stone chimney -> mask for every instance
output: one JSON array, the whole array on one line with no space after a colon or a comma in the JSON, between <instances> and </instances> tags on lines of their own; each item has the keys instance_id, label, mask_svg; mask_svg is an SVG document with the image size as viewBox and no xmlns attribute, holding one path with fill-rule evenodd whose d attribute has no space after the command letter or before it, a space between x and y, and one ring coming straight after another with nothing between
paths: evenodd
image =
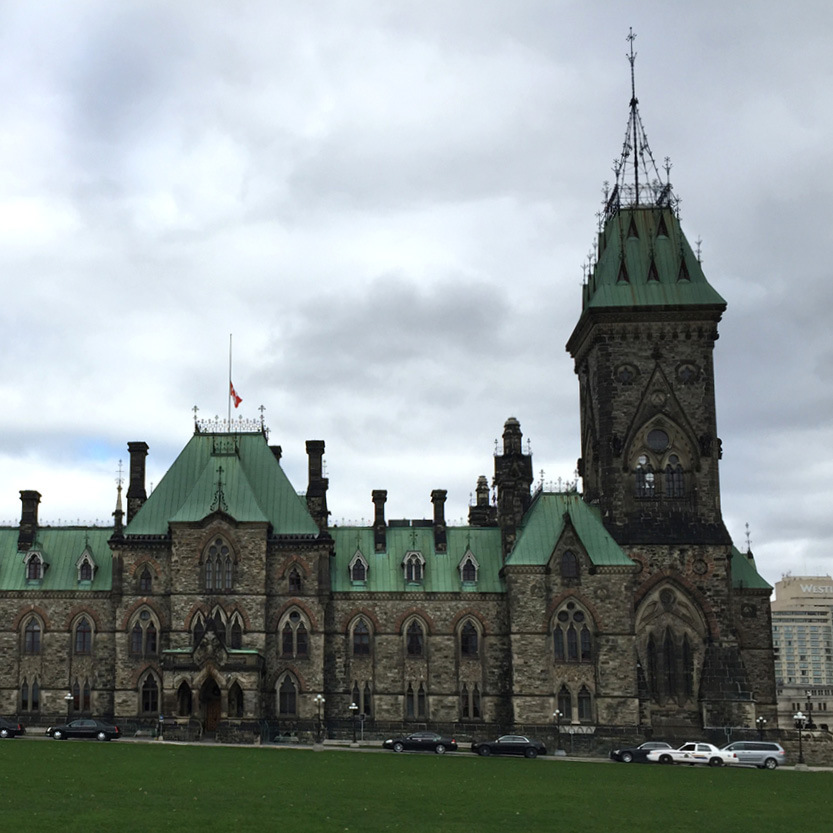
<instances>
[{"instance_id":1,"label":"stone chimney","mask_svg":"<svg viewBox=\"0 0 833 833\"><path fill-rule=\"evenodd\" d=\"M323 458L325 447L324 441L318 440L308 440L305 445L308 456L308 483L306 495L307 508L321 531L328 527L328 514L327 501L328 479L323 477Z\"/></svg>"},{"instance_id":2,"label":"stone chimney","mask_svg":"<svg viewBox=\"0 0 833 833\"><path fill-rule=\"evenodd\" d=\"M279 463L282 456L282 446L278 445L269 446L269 447L275 458Z\"/></svg>"},{"instance_id":3,"label":"stone chimney","mask_svg":"<svg viewBox=\"0 0 833 833\"><path fill-rule=\"evenodd\" d=\"M22 506L18 542L18 551L26 551L30 549L36 538L38 527L38 507L41 497L39 492L32 490L21 490L20 494Z\"/></svg>"},{"instance_id":4,"label":"stone chimney","mask_svg":"<svg viewBox=\"0 0 833 833\"><path fill-rule=\"evenodd\" d=\"M386 549L386 525L384 508L387 497L387 490L372 490L372 500L374 504L374 544L376 552L384 552Z\"/></svg>"},{"instance_id":5,"label":"stone chimney","mask_svg":"<svg viewBox=\"0 0 833 833\"><path fill-rule=\"evenodd\" d=\"M127 442L130 459L129 484L127 494L127 519L128 525L147 499L145 483L146 459L149 447L144 441Z\"/></svg>"},{"instance_id":6,"label":"stone chimney","mask_svg":"<svg viewBox=\"0 0 833 833\"><path fill-rule=\"evenodd\" d=\"M497 488L498 505L497 509L498 523L501 529L504 559L506 559L514 546L517 526L521 521L531 501L530 489L533 481L532 459L530 454L525 454L522 449L522 435L520 424L516 418L510 417L505 423L503 437L503 454L495 456L495 484Z\"/></svg>"},{"instance_id":7,"label":"stone chimney","mask_svg":"<svg viewBox=\"0 0 833 833\"><path fill-rule=\"evenodd\" d=\"M473 526L496 526L496 514L495 509L490 503L490 488L486 477L482 475L478 477L475 493L476 497L475 505L469 507L469 524Z\"/></svg>"},{"instance_id":8,"label":"stone chimney","mask_svg":"<svg viewBox=\"0 0 833 833\"><path fill-rule=\"evenodd\" d=\"M434 508L434 540L436 552L446 552L447 548L447 543L446 524L444 514L444 507L447 496L447 490L436 489L431 492L431 498Z\"/></svg>"}]
</instances>

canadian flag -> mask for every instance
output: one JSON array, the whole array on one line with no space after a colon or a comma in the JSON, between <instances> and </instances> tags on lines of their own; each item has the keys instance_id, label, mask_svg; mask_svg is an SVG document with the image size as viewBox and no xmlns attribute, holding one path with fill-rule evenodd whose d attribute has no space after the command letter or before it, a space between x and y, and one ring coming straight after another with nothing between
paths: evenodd
<instances>
[{"instance_id":1,"label":"canadian flag","mask_svg":"<svg viewBox=\"0 0 833 833\"><path fill-rule=\"evenodd\" d=\"M234 408L238 408L240 403L242 402L242 398L238 395L234 387L232 382L230 380L230 396L234 404Z\"/></svg>"}]
</instances>

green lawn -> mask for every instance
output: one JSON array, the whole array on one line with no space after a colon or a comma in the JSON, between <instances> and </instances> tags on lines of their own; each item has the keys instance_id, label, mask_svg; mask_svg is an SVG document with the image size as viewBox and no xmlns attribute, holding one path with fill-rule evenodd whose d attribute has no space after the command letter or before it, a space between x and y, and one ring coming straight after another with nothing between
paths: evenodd
<instances>
[{"instance_id":1,"label":"green lawn","mask_svg":"<svg viewBox=\"0 0 833 833\"><path fill-rule=\"evenodd\" d=\"M48 831L97 833L106 830L151 832L172 829L228 831L374 831L560 831L587 833L633 830L705 833L722 830L734 833L794 830L806 833L830 830L833 807L833 773L668 767L445 755L376 753L258 748L196 747L149 743L0 740L0 831Z\"/></svg>"}]
</instances>

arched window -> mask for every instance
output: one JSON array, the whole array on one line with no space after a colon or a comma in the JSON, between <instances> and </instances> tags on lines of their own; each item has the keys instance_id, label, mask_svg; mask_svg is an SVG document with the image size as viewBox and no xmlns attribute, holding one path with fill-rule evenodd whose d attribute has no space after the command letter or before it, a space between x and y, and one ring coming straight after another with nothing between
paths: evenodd
<instances>
[{"instance_id":1,"label":"arched window","mask_svg":"<svg viewBox=\"0 0 833 833\"><path fill-rule=\"evenodd\" d=\"M192 693L188 684L183 681L177 689L177 711L179 716L190 716L192 711Z\"/></svg>"},{"instance_id":2,"label":"arched window","mask_svg":"<svg viewBox=\"0 0 833 833\"><path fill-rule=\"evenodd\" d=\"M363 691L363 696L361 706L361 712L367 716L372 715L372 696L369 684L366 681Z\"/></svg>"},{"instance_id":3,"label":"arched window","mask_svg":"<svg viewBox=\"0 0 833 833\"><path fill-rule=\"evenodd\" d=\"M21 711L28 712L35 712L39 711L40 705L40 691L37 679L34 680L30 688L28 681L25 678L21 688Z\"/></svg>"},{"instance_id":4,"label":"arched window","mask_svg":"<svg viewBox=\"0 0 833 833\"><path fill-rule=\"evenodd\" d=\"M229 690L228 697L228 715L231 717L242 718L244 713L244 702L242 689L236 681Z\"/></svg>"},{"instance_id":5,"label":"arched window","mask_svg":"<svg viewBox=\"0 0 833 833\"><path fill-rule=\"evenodd\" d=\"M231 640L230 647L233 649L242 649L242 627L239 618L235 618L231 630Z\"/></svg>"},{"instance_id":6,"label":"arched window","mask_svg":"<svg viewBox=\"0 0 833 833\"><path fill-rule=\"evenodd\" d=\"M308 632L301 613L297 610L292 610L282 619L283 625L281 631L282 656L289 657L304 658L308 656Z\"/></svg>"},{"instance_id":7,"label":"arched window","mask_svg":"<svg viewBox=\"0 0 833 833\"><path fill-rule=\"evenodd\" d=\"M424 720L427 716L427 693L424 685L421 681L418 687L415 691L413 683L409 682L406 692L405 705L406 703L406 719L411 719Z\"/></svg>"},{"instance_id":8,"label":"arched window","mask_svg":"<svg viewBox=\"0 0 833 833\"><path fill-rule=\"evenodd\" d=\"M409 657L419 657L423 656L424 646L424 634L423 629L418 621L414 620L408 625L406 632L406 652Z\"/></svg>"},{"instance_id":9,"label":"arched window","mask_svg":"<svg viewBox=\"0 0 833 833\"><path fill-rule=\"evenodd\" d=\"M693 659L691 647L687 634L685 633L682 648L682 666L684 686L684 693L688 698L694 695L693 687L693 680L694 674Z\"/></svg>"},{"instance_id":10,"label":"arched window","mask_svg":"<svg viewBox=\"0 0 833 833\"><path fill-rule=\"evenodd\" d=\"M592 722L592 699L591 694L587 687L583 685L579 691L577 700L578 708L578 717L580 722Z\"/></svg>"},{"instance_id":11,"label":"arched window","mask_svg":"<svg viewBox=\"0 0 833 833\"><path fill-rule=\"evenodd\" d=\"M478 685L475 682L470 689L465 682L461 690L461 715L462 719L467 720L480 719L480 693Z\"/></svg>"},{"instance_id":12,"label":"arched window","mask_svg":"<svg viewBox=\"0 0 833 833\"><path fill-rule=\"evenodd\" d=\"M461 655L465 657L476 657L479 652L479 636L478 631L470 620L466 620L460 632L460 647Z\"/></svg>"},{"instance_id":13,"label":"arched window","mask_svg":"<svg viewBox=\"0 0 833 833\"><path fill-rule=\"evenodd\" d=\"M205 625L202 616L198 615L195 620L193 627L193 643L194 647L198 646L205 634Z\"/></svg>"},{"instance_id":14,"label":"arched window","mask_svg":"<svg viewBox=\"0 0 833 833\"><path fill-rule=\"evenodd\" d=\"M561 560L561 577L568 579L576 579L580 576L578 559L574 552L570 550L566 550L562 553Z\"/></svg>"},{"instance_id":15,"label":"arched window","mask_svg":"<svg viewBox=\"0 0 833 833\"><path fill-rule=\"evenodd\" d=\"M24 654L39 654L41 650L41 628L39 623L35 618L30 618L27 622L24 628Z\"/></svg>"},{"instance_id":16,"label":"arched window","mask_svg":"<svg viewBox=\"0 0 833 833\"><path fill-rule=\"evenodd\" d=\"M353 651L353 656L368 656L370 653L370 632L366 623L363 619L359 619L356 623L353 629L352 639Z\"/></svg>"},{"instance_id":17,"label":"arched window","mask_svg":"<svg viewBox=\"0 0 833 833\"><path fill-rule=\"evenodd\" d=\"M78 622L75 629L74 650L74 654L86 655L91 653L92 635L92 630L89 622L86 617L82 617Z\"/></svg>"},{"instance_id":18,"label":"arched window","mask_svg":"<svg viewBox=\"0 0 833 833\"><path fill-rule=\"evenodd\" d=\"M145 679L141 688L141 712L144 714L157 714L159 711L159 691L156 679L151 673Z\"/></svg>"},{"instance_id":19,"label":"arched window","mask_svg":"<svg viewBox=\"0 0 833 833\"><path fill-rule=\"evenodd\" d=\"M142 571L139 577L139 590L143 593L149 593L152 589L152 576L150 571L146 566Z\"/></svg>"},{"instance_id":20,"label":"arched window","mask_svg":"<svg viewBox=\"0 0 833 833\"><path fill-rule=\"evenodd\" d=\"M675 661L676 652L673 638L670 630L666 628L663 644L663 662L665 674L666 693L670 696L674 696L677 692L676 662Z\"/></svg>"},{"instance_id":21,"label":"arched window","mask_svg":"<svg viewBox=\"0 0 833 833\"><path fill-rule=\"evenodd\" d=\"M558 703L558 709L568 722L572 720L572 697L569 690L564 683L558 693L557 701Z\"/></svg>"},{"instance_id":22,"label":"arched window","mask_svg":"<svg viewBox=\"0 0 833 833\"><path fill-rule=\"evenodd\" d=\"M43 579L43 561L38 552L32 552L29 556L26 565L26 578L30 581L37 581Z\"/></svg>"},{"instance_id":23,"label":"arched window","mask_svg":"<svg viewBox=\"0 0 833 833\"><path fill-rule=\"evenodd\" d=\"M557 611L555 625L553 629L553 638L554 658L556 662L591 662L593 658L592 635L587 623L589 617L583 612L574 601L569 601Z\"/></svg>"},{"instance_id":24,"label":"arched window","mask_svg":"<svg viewBox=\"0 0 833 833\"><path fill-rule=\"evenodd\" d=\"M278 695L279 706L278 710L279 716L295 716L297 713L297 688L292 678L287 674L283 679L279 687L279 697Z\"/></svg>"},{"instance_id":25,"label":"arched window","mask_svg":"<svg viewBox=\"0 0 833 833\"><path fill-rule=\"evenodd\" d=\"M158 631L150 611L146 608L141 608L135 616L134 623L130 631L130 653L135 656L156 656L158 649Z\"/></svg>"},{"instance_id":26,"label":"arched window","mask_svg":"<svg viewBox=\"0 0 833 833\"><path fill-rule=\"evenodd\" d=\"M93 575L93 571L92 564L86 558L81 564L79 570L79 581L83 581L87 582L92 581Z\"/></svg>"},{"instance_id":27,"label":"arched window","mask_svg":"<svg viewBox=\"0 0 833 833\"><path fill-rule=\"evenodd\" d=\"M636 470L635 489L637 498L650 498L654 497L655 491L655 477L652 465L649 462L647 456L643 454L638 459L638 464Z\"/></svg>"},{"instance_id":28,"label":"arched window","mask_svg":"<svg viewBox=\"0 0 833 833\"><path fill-rule=\"evenodd\" d=\"M230 591L233 586L233 558L230 548L221 537L217 537L208 547L205 553L203 566L204 586L206 591Z\"/></svg>"},{"instance_id":29,"label":"arched window","mask_svg":"<svg viewBox=\"0 0 833 833\"><path fill-rule=\"evenodd\" d=\"M84 680L83 688L80 684L77 678L72 685L72 710L75 712L89 712L91 708L91 689L88 680Z\"/></svg>"},{"instance_id":30,"label":"arched window","mask_svg":"<svg viewBox=\"0 0 833 833\"><path fill-rule=\"evenodd\" d=\"M479 568L479 564L471 551L468 549L459 565L461 579L464 584L473 584L477 582Z\"/></svg>"},{"instance_id":31,"label":"arched window","mask_svg":"<svg viewBox=\"0 0 833 833\"><path fill-rule=\"evenodd\" d=\"M683 498L685 493L684 484L684 475L682 466L679 458L675 453L668 456L668 462L665 469L665 496L668 498Z\"/></svg>"},{"instance_id":32,"label":"arched window","mask_svg":"<svg viewBox=\"0 0 833 833\"><path fill-rule=\"evenodd\" d=\"M358 549L355 553L348 566L348 570L351 582L358 584L362 584L366 582L369 568L367 562L361 552Z\"/></svg>"},{"instance_id":33,"label":"arched window","mask_svg":"<svg viewBox=\"0 0 833 833\"><path fill-rule=\"evenodd\" d=\"M406 583L413 584L423 582L425 560L420 552L413 551L406 554L403 560L404 575Z\"/></svg>"}]
</instances>

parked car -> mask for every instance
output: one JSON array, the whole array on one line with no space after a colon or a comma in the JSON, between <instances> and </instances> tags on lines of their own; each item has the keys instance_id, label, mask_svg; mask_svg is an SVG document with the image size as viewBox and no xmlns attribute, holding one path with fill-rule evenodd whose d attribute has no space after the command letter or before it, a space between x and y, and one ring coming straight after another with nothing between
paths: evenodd
<instances>
[{"instance_id":1,"label":"parked car","mask_svg":"<svg viewBox=\"0 0 833 833\"><path fill-rule=\"evenodd\" d=\"M649 741L635 747L631 746L613 750L610 753L610 758L615 761L627 763L633 762L642 763L646 763L648 754L651 750L668 749L672 749L671 745L665 742L659 741Z\"/></svg>"},{"instance_id":2,"label":"parked car","mask_svg":"<svg viewBox=\"0 0 833 833\"><path fill-rule=\"evenodd\" d=\"M710 766L721 766L737 762L737 758L734 752L721 750L711 744L703 742L687 742L677 749L656 749L648 751L647 760L665 764L680 763L692 765L699 764L706 764Z\"/></svg>"},{"instance_id":3,"label":"parked car","mask_svg":"<svg viewBox=\"0 0 833 833\"><path fill-rule=\"evenodd\" d=\"M407 736L401 736L387 739L383 743L383 748L390 749L396 752L401 752L406 750L417 751L432 751L440 755L448 751L455 751L459 748L455 739L428 731L414 732Z\"/></svg>"},{"instance_id":4,"label":"parked car","mask_svg":"<svg viewBox=\"0 0 833 833\"><path fill-rule=\"evenodd\" d=\"M2 718L0 718L0 738L5 738L14 737L25 733L25 728L20 723Z\"/></svg>"},{"instance_id":5,"label":"parked car","mask_svg":"<svg viewBox=\"0 0 833 833\"><path fill-rule=\"evenodd\" d=\"M120 737L121 733L119 727L101 720L80 718L66 723L50 727L46 730L46 734L57 740L72 738L94 738L101 741L107 741Z\"/></svg>"},{"instance_id":6,"label":"parked car","mask_svg":"<svg viewBox=\"0 0 833 833\"><path fill-rule=\"evenodd\" d=\"M495 740L487 741L473 741L471 748L473 752L482 756L497 755L520 755L529 758L534 758L540 755L545 755L547 751L545 746L542 742L519 735L504 735Z\"/></svg>"},{"instance_id":7,"label":"parked car","mask_svg":"<svg viewBox=\"0 0 833 833\"><path fill-rule=\"evenodd\" d=\"M759 768L774 769L786 763L786 753L782 746L776 742L760 741L736 741L723 747L723 751L736 754L738 764L753 765Z\"/></svg>"}]
</instances>

